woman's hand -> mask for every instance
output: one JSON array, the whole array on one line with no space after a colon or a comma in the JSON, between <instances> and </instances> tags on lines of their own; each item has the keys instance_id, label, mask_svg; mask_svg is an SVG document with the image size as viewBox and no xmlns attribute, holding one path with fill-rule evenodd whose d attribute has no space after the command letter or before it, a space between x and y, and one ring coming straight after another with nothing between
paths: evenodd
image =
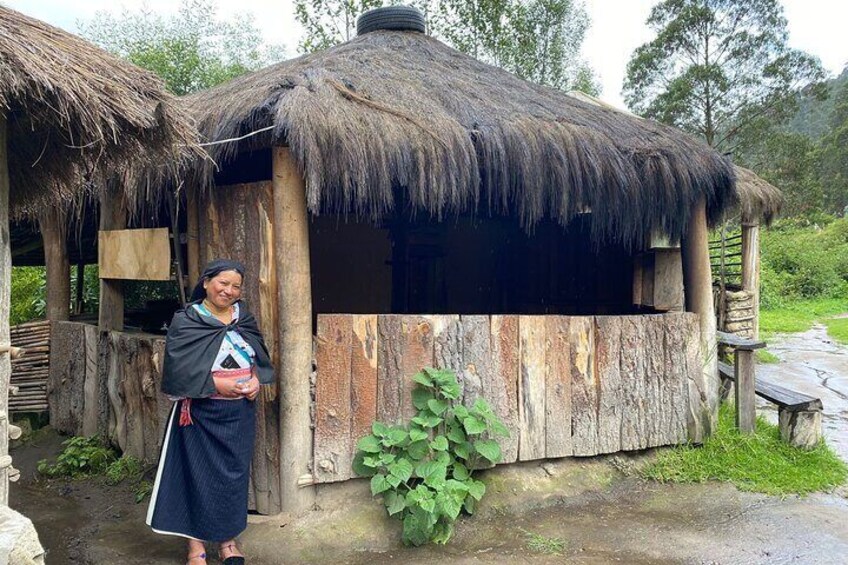
<instances>
[{"instance_id":1,"label":"woman's hand","mask_svg":"<svg viewBox=\"0 0 848 565\"><path fill-rule=\"evenodd\" d=\"M249 400L253 401L257 396L259 392L260 388L260 384L258 379L255 375L251 377L249 381L237 384L239 390L242 395Z\"/></svg>"},{"instance_id":2,"label":"woman's hand","mask_svg":"<svg viewBox=\"0 0 848 565\"><path fill-rule=\"evenodd\" d=\"M248 383L237 383L235 379L229 378L221 378L213 377L214 382L217 394L227 398L239 398L244 396L241 386Z\"/></svg>"}]
</instances>

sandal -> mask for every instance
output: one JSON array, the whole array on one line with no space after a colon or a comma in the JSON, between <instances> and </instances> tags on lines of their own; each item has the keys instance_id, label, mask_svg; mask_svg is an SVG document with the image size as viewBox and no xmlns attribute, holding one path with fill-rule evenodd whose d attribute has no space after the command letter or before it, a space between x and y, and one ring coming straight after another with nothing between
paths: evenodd
<instances>
[{"instance_id":1,"label":"sandal","mask_svg":"<svg viewBox=\"0 0 848 565\"><path fill-rule=\"evenodd\" d=\"M224 565L245 565L245 559L243 555L231 555L225 559L223 554L226 549L233 553L240 552L235 542L232 542L219 547L218 553L219 557Z\"/></svg>"}]
</instances>

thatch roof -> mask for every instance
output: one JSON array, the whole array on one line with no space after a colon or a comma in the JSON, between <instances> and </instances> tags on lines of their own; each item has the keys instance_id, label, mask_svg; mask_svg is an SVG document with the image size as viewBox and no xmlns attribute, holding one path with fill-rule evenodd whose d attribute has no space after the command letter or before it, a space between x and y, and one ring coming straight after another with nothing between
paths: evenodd
<instances>
[{"instance_id":1,"label":"thatch roof","mask_svg":"<svg viewBox=\"0 0 848 565\"><path fill-rule=\"evenodd\" d=\"M395 206L395 186L403 188L411 205L439 217L462 210L476 209L479 213L514 213L527 228L547 215L564 224L588 207L599 221L592 222L598 238L637 242L645 240L654 225L676 239L685 231L693 204L704 195L712 220L718 219L733 194L734 172L730 162L699 141L672 128L578 100L561 91L539 86L465 55L422 33L377 31L333 48L287 61L235 79L223 85L186 97L204 141L232 139L266 128L273 128L243 140L209 147L212 157L222 166L240 150L288 143L306 179L308 208L314 213L331 212L378 218ZM210 168L201 171L210 179Z\"/></svg>"},{"instance_id":2,"label":"thatch roof","mask_svg":"<svg viewBox=\"0 0 848 565\"><path fill-rule=\"evenodd\" d=\"M43 202L74 197L84 185L104 184L107 177L120 184L134 202L143 202L155 194L162 178L170 176L189 151L194 158L202 154L196 144L196 131L175 107L177 100L165 91L162 82L153 75L113 56L76 36L0 5L0 106L8 118L8 158L13 213L19 215L35 212Z\"/></svg>"},{"instance_id":3,"label":"thatch roof","mask_svg":"<svg viewBox=\"0 0 848 565\"><path fill-rule=\"evenodd\" d=\"M769 225L780 212L784 201L781 191L748 169L736 165L737 182L736 186L739 205L743 219L754 219L759 220Z\"/></svg>"}]
</instances>

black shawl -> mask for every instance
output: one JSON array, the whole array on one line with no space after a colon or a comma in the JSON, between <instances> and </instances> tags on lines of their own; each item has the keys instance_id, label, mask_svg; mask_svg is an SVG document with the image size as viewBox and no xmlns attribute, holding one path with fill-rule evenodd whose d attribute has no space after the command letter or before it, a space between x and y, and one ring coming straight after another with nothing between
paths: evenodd
<instances>
[{"instance_id":1,"label":"black shawl","mask_svg":"<svg viewBox=\"0 0 848 565\"><path fill-rule=\"evenodd\" d=\"M196 301L175 313L167 334L162 385L162 391L168 395L192 398L202 398L212 396L216 391L211 374L211 369L225 336L228 331L236 331L255 350L256 374L261 384L270 384L274 382L274 373L266 345L257 325L255 318L248 310L243 302L239 301L239 318L227 325L214 318L201 315L192 305L201 302Z\"/></svg>"}]
</instances>

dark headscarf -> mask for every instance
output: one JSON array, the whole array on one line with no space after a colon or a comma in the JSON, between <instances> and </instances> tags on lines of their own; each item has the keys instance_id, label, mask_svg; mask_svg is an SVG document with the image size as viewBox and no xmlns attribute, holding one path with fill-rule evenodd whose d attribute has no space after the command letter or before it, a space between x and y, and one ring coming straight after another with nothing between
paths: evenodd
<instances>
[{"instance_id":1,"label":"dark headscarf","mask_svg":"<svg viewBox=\"0 0 848 565\"><path fill-rule=\"evenodd\" d=\"M214 318L200 314L192 305L206 297L203 281L225 271L235 271L243 276L244 268L239 262L219 259L209 263L204 270L193 293L191 302L186 309L177 311L174 316L167 335L163 372L162 389L166 394L193 398L208 397L216 392L211 373L211 369L226 333L230 331L237 331L256 352L256 373L261 385L274 383L274 372L270 362L270 356L255 319L243 302L239 301L239 318L227 325Z\"/></svg>"},{"instance_id":2,"label":"dark headscarf","mask_svg":"<svg viewBox=\"0 0 848 565\"><path fill-rule=\"evenodd\" d=\"M198 281L191 295L190 302L200 301L206 297L206 291L203 285L204 281L213 278L219 274L226 271L236 271L244 278L245 267L240 262L226 259L215 259L207 264Z\"/></svg>"}]
</instances>

